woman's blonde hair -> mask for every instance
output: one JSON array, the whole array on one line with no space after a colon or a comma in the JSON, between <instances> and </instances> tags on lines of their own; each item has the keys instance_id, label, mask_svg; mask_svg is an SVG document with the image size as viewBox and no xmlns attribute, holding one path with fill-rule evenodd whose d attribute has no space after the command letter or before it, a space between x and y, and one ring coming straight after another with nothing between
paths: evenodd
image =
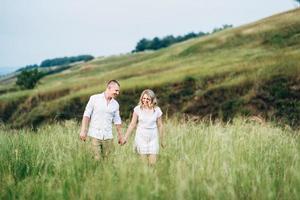
<instances>
[{"instance_id":1,"label":"woman's blonde hair","mask_svg":"<svg viewBox=\"0 0 300 200\"><path fill-rule=\"evenodd\" d=\"M153 107L154 109L157 105L157 99L155 94L152 90L148 89L144 90L141 94L139 101L139 104L138 104L142 109L142 104L143 106L142 101L143 97L145 94L149 96L151 99L151 104Z\"/></svg>"}]
</instances>

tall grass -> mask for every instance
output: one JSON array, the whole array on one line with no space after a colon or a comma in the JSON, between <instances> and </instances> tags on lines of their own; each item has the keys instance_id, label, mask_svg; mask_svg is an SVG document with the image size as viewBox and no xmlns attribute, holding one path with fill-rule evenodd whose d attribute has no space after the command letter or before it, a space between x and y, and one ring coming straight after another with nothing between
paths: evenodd
<instances>
[{"instance_id":1,"label":"tall grass","mask_svg":"<svg viewBox=\"0 0 300 200\"><path fill-rule=\"evenodd\" d=\"M150 167L143 163L133 151L132 146L132 140L125 146L116 146L115 152L106 160L97 161L92 158L90 142L81 142L78 138L79 125L72 121L68 121L62 124L50 125L45 125L36 132L26 130L14 131L2 126L0 130L0 199L300 199L300 160L299 155L300 149L299 132L277 128L268 124L261 125L239 119L230 124L215 124L184 122L177 120L168 120L165 125L167 147L161 150L156 166Z\"/></svg>"}]
</instances>

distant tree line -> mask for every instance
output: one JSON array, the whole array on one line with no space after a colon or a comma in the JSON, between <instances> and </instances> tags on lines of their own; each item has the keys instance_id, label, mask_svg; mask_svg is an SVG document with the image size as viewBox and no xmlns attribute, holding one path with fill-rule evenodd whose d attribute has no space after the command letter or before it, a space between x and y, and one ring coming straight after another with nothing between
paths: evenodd
<instances>
[{"instance_id":1,"label":"distant tree line","mask_svg":"<svg viewBox=\"0 0 300 200\"><path fill-rule=\"evenodd\" d=\"M31 70L40 67L49 67L53 66L66 65L71 64L75 62L83 61L86 62L91 60L95 58L94 57L90 55L78 55L80 56L63 57L59 58L47 59L43 61L42 61L40 65L34 64L25 66L25 67L20 68L15 72L18 72L26 70Z\"/></svg>"},{"instance_id":2,"label":"distant tree line","mask_svg":"<svg viewBox=\"0 0 300 200\"><path fill-rule=\"evenodd\" d=\"M94 57L90 55L80 55L78 56L66 57L50 59L45 59L47 60L42 61L40 65L35 64L26 66L17 70L16 72L18 72L16 84L17 85L22 89L31 89L35 87L35 86L41 78L47 75L48 75L60 72L67 69L71 67L69 64L76 62L82 61L86 62L91 60L95 58ZM39 69L47 67L51 67L52 66L60 66L59 68L53 69L47 69L39 70Z\"/></svg>"},{"instance_id":3,"label":"distant tree line","mask_svg":"<svg viewBox=\"0 0 300 200\"><path fill-rule=\"evenodd\" d=\"M146 50L156 50L167 47L175 43L181 42L186 40L200 36L206 35L206 33L201 32L197 33L199 34L192 32L182 36L174 37L173 35L169 35L164 37L161 39L157 37L156 37L152 39L153 40L144 38L140 40L137 44L135 50L132 52L138 52Z\"/></svg>"},{"instance_id":4,"label":"distant tree line","mask_svg":"<svg viewBox=\"0 0 300 200\"><path fill-rule=\"evenodd\" d=\"M67 65L76 62L82 61L86 62L91 60L95 58L94 57L90 55L78 55L80 56L64 57L51 59L47 59L41 62L40 67L47 67L61 65Z\"/></svg>"},{"instance_id":5,"label":"distant tree line","mask_svg":"<svg viewBox=\"0 0 300 200\"><path fill-rule=\"evenodd\" d=\"M234 26L232 25L224 24L226 25L221 26L223 27L218 27L213 29L212 33L218 32L226 29L231 28Z\"/></svg>"},{"instance_id":6,"label":"distant tree line","mask_svg":"<svg viewBox=\"0 0 300 200\"><path fill-rule=\"evenodd\" d=\"M138 42L135 48L132 52L139 52L147 50L156 50L167 47L175 43L181 42L192 38L205 36L206 35L211 34L209 33L202 32L196 33L192 32L183 36L179 36L175 37L173 35L169 35L162 38L154 37L153 39L149 39L143 38ZM229 28L233 27L233 25L228 25L226 24L219 28L214 28L212 32L213 33Z\"/></svg>"},{"instance_id":7,"label":"distant tree line","mask_svg":"<svg viewBox=\"0 0 300 200\"><path fill-rule=\"evenodd\" d=\"M20 68L17 70L16 71L16 72L25 71L31 70L40 67L36 64L32 64L34 65L28 65L24 67Z\"/></svg>"}]
</instances>

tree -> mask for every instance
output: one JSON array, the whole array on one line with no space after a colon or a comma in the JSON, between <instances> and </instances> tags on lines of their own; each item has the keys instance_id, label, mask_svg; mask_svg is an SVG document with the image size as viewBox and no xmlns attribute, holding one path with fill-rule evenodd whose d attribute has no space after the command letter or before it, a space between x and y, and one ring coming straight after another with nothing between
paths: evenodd
<instances>
[{"instance_id":1,"label":"tree","mask_svg":"<svg viewBox=\"0 0 300 200\"><path fill-rule=\"evenodd\" d=\"M155 50L157 50L161 48L161 42L159 38L157 37L156 37L152 40L151 44L150 49Z\"/></svg>"},{"instance_id":2,"label":"tree","mask_svg":"<svg viewBox=\"0 0 300 200\"><path fill-rule=\"evenodd\" d=\"M31 89L35 87L35 86L38 82L41 77L42 79L43 74L41 71L40 73L36 67L34 70L25 70L20 73L17 77L17 79L16 84L22 88L23 89Z\"/></svg>"},{"instance_id":3,"label":"tree","mask_svg":"<svg viewBox=\"0 0 300 200\"><path fill-rule=\"evenodd\" d=\"M295 0L298 4L299 3L300 6L300 0Z\"/></svg>"},{"instance_id":4,"label":"tree","mask_svg":"<svg viewBox=\"0 0 300 200\"><path fill-rule=\"evenodd\" d=\"M169 36L165 36L161 41L161 46L160 44L161 48L167 47L171 45L176 42L176 40L173 35L167 35Z\"/></svg>"},{"instance_id":5,"label":"tree","mask_svg":"<svg viewBox=\"0 0 300 200\"><path fill-rule=\"evenodd\" d=\"M137 44L135 50L136 52L143 51L147 49L149 49L150 41L144 38L140 40Z\"/></svg>"}]
</instances>

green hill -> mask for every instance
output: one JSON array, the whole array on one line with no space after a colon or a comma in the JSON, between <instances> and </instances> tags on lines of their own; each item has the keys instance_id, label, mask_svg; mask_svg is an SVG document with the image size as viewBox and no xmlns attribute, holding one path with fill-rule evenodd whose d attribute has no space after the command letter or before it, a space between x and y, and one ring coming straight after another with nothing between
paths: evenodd
<instances>
[{"instance_id":1,"label":"green hill","mask_svg":"<svg viewBox=\"0 0 300 200\"><path fill-rule=\"evenodd\" d=\"M35 90L14 91L11 84L0 85L0 89L8 87L11 92L2 93L0 97L0 114L2 121L10 124L14 127L35 126L46 121L53 121L72 118L81 118L86 103L90 95L102 91L106 80L117 79L121 82L121 94L119 98L122 118L127 119L132 109L136 105L140 92L146 88L151 88L158 94L159 102L165 113L171 114L178 113L184 113L196 119L207 118L229 120L238 115L247 116L258 115L266 119L297 127L300 123L300 8L269 17L256 22L239 27L222 31L203 37L189 40L158 51L121 55L95 59L91 62L75 65L69 69L43 78Z\"/></svg>"}]
</instances>

